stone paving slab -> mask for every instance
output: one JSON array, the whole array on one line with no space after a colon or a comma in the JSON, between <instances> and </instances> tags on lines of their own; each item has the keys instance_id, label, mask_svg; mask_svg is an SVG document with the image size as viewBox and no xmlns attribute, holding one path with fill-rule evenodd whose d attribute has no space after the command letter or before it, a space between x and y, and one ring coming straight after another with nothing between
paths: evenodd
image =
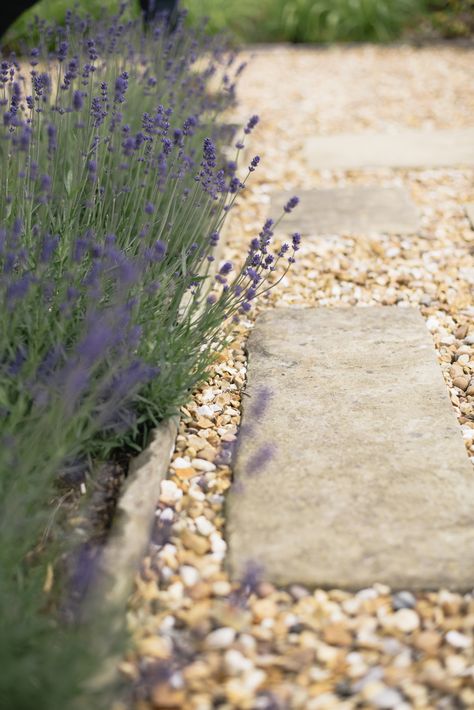
<instances>
[{"instance_id":1,"label":"stone paving slab","mask_svg":"<svg viewBox=\"0 0 474 710\"><path fill-rule=\"evenodd\" d=\"M296 209L285 217L282 226L287 232L296 231L306 234L376 233L408 234L417 232L419 227L419 217L418 212L407 190L399 187L383 188L376 186L353 186L342 188L296 191L301 201ZM272 200L271 217L277 218L288 200L292 197L293 193L276 193Z\"/></svg>"},{"instance_id":2,"label":"stone paving slab","mask_svg":"<svg viewBox=\"0 0 474 710\"><path fill-rule=\"evenodd\" d=\"M446 167L460 165L474 165L474 128L428 131L408 130L394 134L377 134L373 133L361 134L346 134L312 137L306 142L305 151L307 159L313 169L360 169L374 167L400 168L437 167Z\"/></svg>"},{"instance_id":3,"label":"stone paving slab","mask_svg":"<svg viewBox=\"0 0 474 710\"><path fill-rule=\"evenodd\" d=\"M466 213L472 228L474 229L474 203L469 203L465 205L465 207Z\"/></svg>"},{"instance_id":4,"label":"stone paving slab","mask_svg":"<svg viewBox=\"0 0 474 710\"><path fill-rule=\"evenodd\" d=\"M348 308L277 309L260 316L250 338L247 395L244 399L242 439L235 461L235 481L228 498L229 565L236 578L250 560L264 565L266 577L279 585L293 583L358 589L379 581L395 588L472 588L474 577L474 472L467 455L428 330L418 310L393 307ZM263 386L271 389L272 395L262 416L263 401L256 407ZM276 445L273 459L265 448Z\"/></svg>"}]
</instances>

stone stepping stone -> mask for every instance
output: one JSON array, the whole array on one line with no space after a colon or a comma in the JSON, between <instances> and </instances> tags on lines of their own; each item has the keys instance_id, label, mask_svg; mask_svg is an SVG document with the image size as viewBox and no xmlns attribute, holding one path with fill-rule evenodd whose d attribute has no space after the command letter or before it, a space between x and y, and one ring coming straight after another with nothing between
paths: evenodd
<instances>
[{"instance_id":1,"label":"stone stepping stone","mask_svg":"<svg viewBox=\"0 0 474 710\"><path fill-rule=\"evenodd\" d=\"M474 203L468 203L465 207L466 214L471 225L472 229L474 229Z\"/></svg>"},{"instance_id":2,"label":"stone stepping stone","mask_svg":"<svg viewBox=\"0 0 474 710\"><path fill-rule=\"evenodd\" d=\"M447 167L458 165L474 165L474 128L467 129L428 131L407 130L396 134L345 134L313 137L306 142L305 151L309 163L313 169L336 169L391 168Z\"/></svg>"},{"instance_id":3,"label":"stone stepping stone","mask_svg":"<svg viewBox=\"0 0 474 710\"><path fill-rule=\"evenodd\" d=\"M304 234L377 233L408 234L417 232L419 227L419 217L417 209L406 189L398 187L384 188L376 186L353 186L342 188L295 191L300 196L300 203L295 210L285 217L281 227L287 232L298 231ZM283 207L294 193L277 193L272 200L271 215L275 219L281 214Z\"/></svg>"},{"instance_id":4,"label":"stone stepping stone","mask_svg":"<svg viewBox=\"0 0 474 710\"><path fill-rule=\"evenodd\" d=\"M474 549L474 473L465 449L428 330L418 310L393 307L360 307L356 308L274 309L259 318L249 340L248 396L244 397L241 442L235 457L235 481L228 498L228 520L229 564L236 579L249 562L263 564L266 578L282 586L290 583L355 589L380 582L395 588L472 588ZM272 391L265 410L264 387ZM269 447L276 446L272 457Z\"/></svg>"}]
</instances>

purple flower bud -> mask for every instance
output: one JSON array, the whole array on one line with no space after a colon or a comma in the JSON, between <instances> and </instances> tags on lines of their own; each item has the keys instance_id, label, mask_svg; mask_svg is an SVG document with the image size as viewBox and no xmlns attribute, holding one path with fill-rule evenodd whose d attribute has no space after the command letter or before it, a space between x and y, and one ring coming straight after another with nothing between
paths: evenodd
<instances>
[{"instance_id":1,"label":"purple flower bud","mask_svg":"<svg viewBox=\"0 0 474 710\"><path fill-rule=\"evenodd\" d=\"M46 174L43 174L40 179L40 191L43 192L49 192L51 188L52 184L52 180L50 176Z\"/></svg>"},{"instance_id":2,"label":"purple flower bud","mask_svg":"<svg viewBox=\"0 0 474 710\"><path fill-rule=\"evenodd\" d=\"M231 262L227 261L221 267L218 273L225 277L227 275L231 272L233 268L233 264Z\"/></svg>"},{"instance_id":3,"label":"purple flower bud","mask_svg":"<svg viewBox=\"0 0 474 710\"><path fill-rule=\"evenodd\" d=\"M155 261L162 261L166 254L167 249L167 245L161 240L157 240L153 247L153 257Z\"/></svg>"},{"instance_id":4,"label":"purple flower bud","mask_svg":"<svg viewBox=\"0 0 474 710\"><path fill-rule=\"evenodd\" d=\"M40 262L45 263L49 263L59 243L59 236L53 236L48 234L44 236L40 257Z\"/></svg>"},{"instance_id":5,"label":"purple flower bud","mask_svg":"<svg viewBox=\"0 0 474 710\"><path fill-rule=\"evenodd\" d=\"M149 202L145 205L145 212L148 214L153 214L155 209L153 203Z\"/></svg>"},{"instance_id":6,"label":"purple flower bud","mask_svg":"<svg viewBox=\"0 0 474 710\"><path fill-rule=\"evenodd\" d=\"M57 130L54 124L48 124L47 128L48 144L48 152L51 153L57 148Z\"/></svg>"},{"instance_id":7,"label":"purple flower bud","mask_svg":"<svg viewBox=\"0 0 474 710\"><path fill-rule=\"evenodd\" d=\"M84 94L83 92L79 90L75 90L73 96L73 106L74 110L79 111L83 108L84 100Z\"/></svg>"},{"instance_id":8,"label":"purple flower bud","mask_svg":"<svg viewBox=\"0 0 474 710\"><path fill-rule=\"evenodd\" d=\"M68 49L68 44L66 41L62 41L61 43L60 41L59 48L57 54L57 58L59 62L62 62L66 58Z\"/></svg>"}]
</instances>

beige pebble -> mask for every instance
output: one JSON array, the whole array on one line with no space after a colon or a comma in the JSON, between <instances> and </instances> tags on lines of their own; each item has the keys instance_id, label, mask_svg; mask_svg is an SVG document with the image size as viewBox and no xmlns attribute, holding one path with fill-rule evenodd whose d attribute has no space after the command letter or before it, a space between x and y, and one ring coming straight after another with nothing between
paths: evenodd
<instances>
[{"instance_id":1,"label":"beige pebble","mask_svg":"<svg viewBox=\"0 0 474 710\"><path fill-rule=\"evenodd\" d=\"M255 620L258 622L268 618L274 618L278 612L278 607L276 603L272 599L266 598L256 600L252 606L252 610Z\"/></svg>"},{"instance_id":2,"label":"beige pebble","mask_svg":"<svg viewBox=\"0 0 474 710\"><path fill-rule=\"evenodd\" d=\"M453 379L453 385L464 391L467 389L470 382L470 378L467 374L462 376L458 376Z\"/></svg>"},{"instance_id":3,"label":"beige pebble","mask_svg":"<svg viewBox=\"0 0 474 710\"><path fill-rule=\"evenodd\" d=\"M352 642L352 635L344 624L340 623L334 623L326 626L323 630L323 638L326 643L337 646L349 646Z\"/></svg>"},{"instance_id":4,"label":"beige pebble","mask_svg":"<svg viewBox=\"0 0 474 710\"><path fill-rule=\"evenodd\" d=\"M200 555L204 555L210 548L210 544L207 538L197 534L193 533L190 530L186 529L181 533L181 539L184 545L188 548L192 550L196 553Z\"/></svg>"},{"instance_id":5,"label":"beige pebble","mask_svg":"<svg viewBox=\"0 0 474 710\"><path fill-rule=\"evenodd\" d=\"M441 635L436 631L422 631L415 636L413 640L413 644L417 649L422 651L429 655L436 654L440 645L442 641Z\"/></svg>"},{"instance_id":6,"label":"beige pebble","mask_svg":"<svg viewBox=\"0 0 474 710\"><path fill-rule=\"evenodd\" d=\"M153 688L151 695L152 708L165 708L167 709L182 708L185 699L185 695L183 691L172 688L168 683L164 684L160 683Z\"/></svg>"}]
</instances>

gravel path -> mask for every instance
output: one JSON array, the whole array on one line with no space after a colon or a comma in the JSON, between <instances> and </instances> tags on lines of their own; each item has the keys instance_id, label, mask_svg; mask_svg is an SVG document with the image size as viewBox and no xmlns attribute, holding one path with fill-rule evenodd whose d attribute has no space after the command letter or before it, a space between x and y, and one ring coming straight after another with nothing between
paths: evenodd
<instances>
[{"instance_id":1,"label":"gravel path","mask_svg":"<svg viewBox=\"0 0 474 710\"><path fill-rule=\"evenodd\" d=\"M206 385L184 409L170 476L163 484L154 538L130 603L128 620L136 644L121 666L133 689L134 701L127 708L244 709L415 708L474 708L474 596L451 593L445 590L423 594L395 593L380 584L354 594L339 590L277 589L261 580L258 567L250 568L240 584L231 584L225 570L225 493L230 484L230 468L214 464L220 443L234 439L239 423L240 395L246 376L244 345L251 322L236 327L235 339ZM419 307L433 336L456 415L460 422L468 453L474 464L474 237L462 205L474 201L474 171L467 169L315 173L307 167L302 150L304 139L312 135L370 130L389 131L399 128L452 128L472 125L474 94L472 82L473 50L447 48L360 48L323 50L280 48L257 50L242 82L238 117L243 121L256 112L263 120L252 137L252 145L263 159L240 210L233 213L228 257L238 259L244 243L258 232L267 214L271 191L364 183L407 187L422 213L422 228L418 236L369 238L361 233L306 239L293 271L255 310L279 305L394 305Z\"/></svg>"}]
</instances>

